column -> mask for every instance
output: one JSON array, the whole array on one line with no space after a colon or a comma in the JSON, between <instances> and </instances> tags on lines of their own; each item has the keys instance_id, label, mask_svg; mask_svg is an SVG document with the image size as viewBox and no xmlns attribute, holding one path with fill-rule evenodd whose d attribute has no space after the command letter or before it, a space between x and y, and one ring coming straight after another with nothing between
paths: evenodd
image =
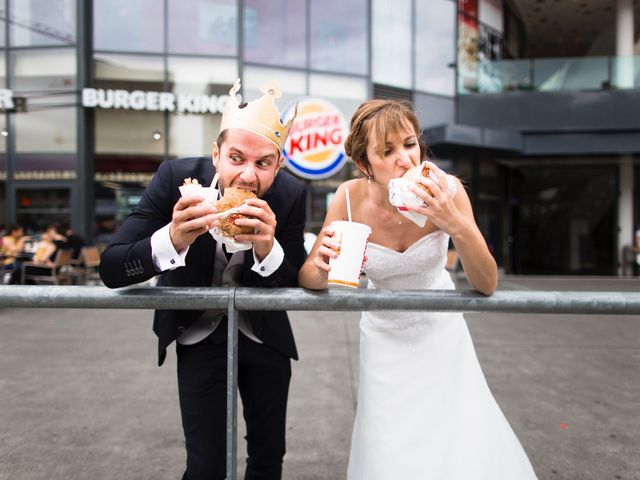
<instances>
[{"instance_id":1,"label":"column","mask_svg":"<svg viewBox=\"0 0 640 480\"><path fill-rule=\"evenodd\" d=\"M615 86L618 88L633 88L634 78L634 8L634 0L616 0L616 59L614 63Z\"/></svg>"},{"instance_id":2,"label":"column","mask_svg":"<svg viewBox=\"0 0 640 480\"><path fill-rule=\"evenodd\" d=\"M77 174L72 202L72 226L73 230L83 236L89 243L93 241L95 217L94 208L95 203L94 198L94 108L82 108L82 89L86 87L94 87L92 58L93 48L93 1L76 0L77 16L77 74L78 96L77 119Z\"/></svg>"},{"instance_id":3,"label":"column","mask_svg":"<svg viewBox=\"0 0 640 480\"><path fill-rule=\"evenodd\" d=\"M618 201L618 233L617 246L618 257L620 260L617 274L622 275L623 247L633 245L634 240L633 207L634 179L633 162L633 155L622 155L619 161L619 189L620 193Z\"/></svg>"}]
</instances>

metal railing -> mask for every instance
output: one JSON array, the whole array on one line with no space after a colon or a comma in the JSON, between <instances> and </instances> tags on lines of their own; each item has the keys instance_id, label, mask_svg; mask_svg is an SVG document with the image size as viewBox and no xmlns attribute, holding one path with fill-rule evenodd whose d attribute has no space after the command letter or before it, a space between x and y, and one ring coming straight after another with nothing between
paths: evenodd
<instances>
[{"instance_id":1,"label":"metal railing","mask_svg":"<svg viewBox=\"0 0 640 480\"><path fill-rule=\"evenodd\" d=\"M549 92L550 91L593 91L613 89L627 90L640 88L640 56L611 56L607 57L571 57L533 58L510 60L478 60L475 71L476 75L472 80L473 89L464 88L464 84L459 81L459 93L498 93L517 90Z\"/></svg>"},{"instance_id":2,"label":"metal railing","mask_svg":"<svg viewBox=\"0 0 640 480\"><path fill-rule=\"evenodd\" d=\"M332 290L315 292L303 289L213 288L136 287L114 290L103 287L63 286L46 287L38 286L1 286L0 291L0 308L78 308L199 310L204 309L228 309L227 378L227 437L226 468L228 480L236 480L237 456L237 392L238 310L355 311L376 310L451 311L474 312L583 314L640 315L640 292L530 291L498 291L488 298L474 291L448 290Z\"/></svg>"}]
</instances>

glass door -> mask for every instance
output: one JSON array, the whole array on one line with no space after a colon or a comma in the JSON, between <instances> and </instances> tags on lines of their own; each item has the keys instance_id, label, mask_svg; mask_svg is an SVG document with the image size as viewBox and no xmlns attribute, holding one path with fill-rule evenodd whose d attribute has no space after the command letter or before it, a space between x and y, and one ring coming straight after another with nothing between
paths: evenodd
<instances>
[{"instance_id":1,"label":"glass door","mask_svg":"<svg viewBox=\"0 0 640 480\"><path fill-rule=\"evenodd\" d=\"M510 240L512 244L511 273L517 274L606 275L615 275L615 230L617 206L616 168L586 165L574 166L562 165L554 166L550 165L534 166L529 164L509 170Z\"/></svg>"}]
</instances>

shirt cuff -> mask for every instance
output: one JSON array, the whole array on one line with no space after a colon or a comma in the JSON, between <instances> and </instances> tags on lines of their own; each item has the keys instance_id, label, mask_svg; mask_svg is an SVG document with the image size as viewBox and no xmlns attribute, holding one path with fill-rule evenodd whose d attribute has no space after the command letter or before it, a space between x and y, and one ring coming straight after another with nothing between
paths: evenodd
<instances>
[{"instance_id":1,"label":"shirt cuff","mask_svg":"<svg viewBox=\"0 0 640 480\"><path fill-rule=\"evenodd\" d=\"M157 271L162 272L168 270L173 270L178 267L185 266L186 257L189 247L185 248L182 252L178 253L173 246L170 237L170 224L167 224L166 226L156 231L151 238L151 250L153 263Z\"/></svg>"},{"instance_id":2,"label":"shirt cuff","mask_svg":"<svg viewBox=\"0 0 640 480\"><path fill-rule=\"evenodd\" d=\"M278 241L274 237L274 244L269 254L264 258L262 262L259 262L255 254L253 250L254 266L250 269L263 277L267 277L274 273L281 265L284 259L284 252Z\"/></svg>"}]
</instances>

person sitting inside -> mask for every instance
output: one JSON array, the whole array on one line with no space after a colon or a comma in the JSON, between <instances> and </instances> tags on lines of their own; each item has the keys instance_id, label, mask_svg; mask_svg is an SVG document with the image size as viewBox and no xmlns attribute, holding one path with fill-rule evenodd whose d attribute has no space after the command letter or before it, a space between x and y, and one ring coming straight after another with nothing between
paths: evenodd
<instances>
[{"instance_id":1,"label":"person sitting inside","mask_svg":"<svg viewBox=\"0 0 640 480\"><path fill-rule=\"evenodd\" d=\"M6 229L7 234L2 239L2 243L0 248L0 252L2 256L0 263L3 269L13 271L9 281L10 285L19 283L19 274L21 267L21 257L24 253L26 242L30 241L32 237L25 236L23 227L19 225L8 225Z\"/></svg>"},{"instance_id":2,"label":"person sitting inside","mask_svg":"<svg viewBox=\"0 0 640 480\"><path fill-rule=\"evenodd\" d=\"M69 223L63 223L59 225L58 233L58 237L53 240L60 249L72 249L73 251L71 258L74 260L79 260L82 248L86 245L84 238L78 234L74 233Z\"/></svg>"},{"instance_id":3,"label":"person sitting inside","mask_svg":"<svg viewBox=\"0 0 640 480\"><path fill-rule=\"evenodd\" d=\"M49 225L41 235L36 251L33 255L31 264L25 266L25 277L33 275L49 275L51 272L51 267L55 265L54 260L58 248L54 241L59 235L54 225ZM33 283L32 281L26 283Z\"/></svg>"}]
</instances>

